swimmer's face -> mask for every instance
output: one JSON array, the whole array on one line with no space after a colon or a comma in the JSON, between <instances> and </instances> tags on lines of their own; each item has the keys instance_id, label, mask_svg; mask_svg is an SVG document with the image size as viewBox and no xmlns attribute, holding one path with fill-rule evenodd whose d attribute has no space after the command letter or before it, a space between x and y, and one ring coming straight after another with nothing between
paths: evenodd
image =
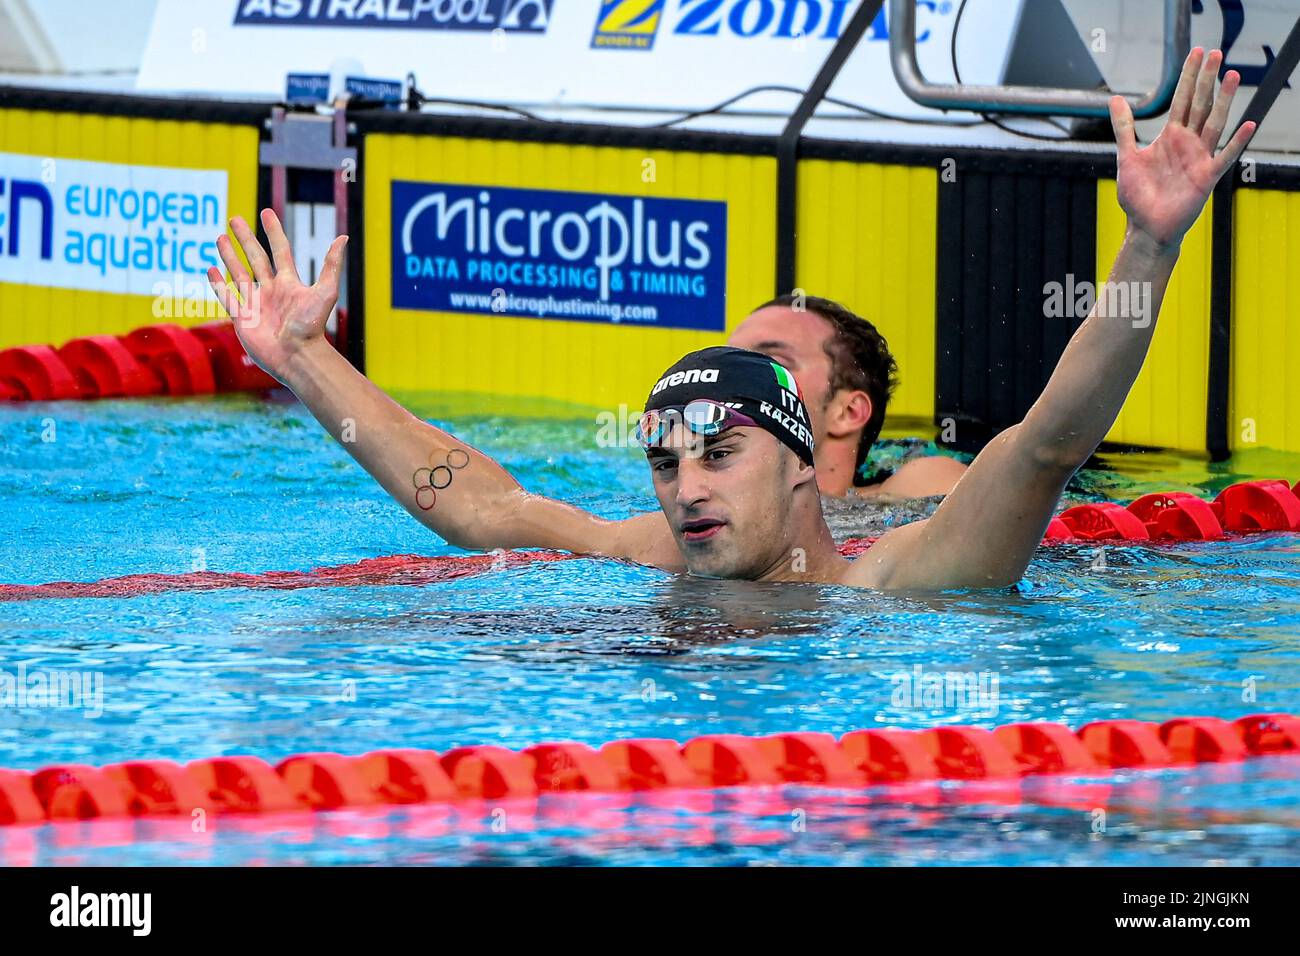
<instances>
[{"instance_id":1,"label":"swimmer's face","mask_svg":"<svg viewBox=\"0 0 1300 956\"><path fill-rule=\"evenodd\" d=\"M832 363L825 346L835 332L831 323L815 313L805 310L798 311L788 306L769 306L752 313L732 333L726 344L766 354L787 368L797 379L810 415L815 445L821 445L825 437L825 412L831 398Z\"/></svg>"},{"instance_id":2,"label":"swimmer's face","mask_svg":"<svg viewBox=\"0 0 1300 956\"><path fill-rule=\"evenodd\" d=\"M785 558L793 495L799 464L797 457L768 432L754 427L733 427L710 439L694 435L679 424L647 453L656 494L691 574L725 578L758 578Z\"/></svg>"}]
</instances>

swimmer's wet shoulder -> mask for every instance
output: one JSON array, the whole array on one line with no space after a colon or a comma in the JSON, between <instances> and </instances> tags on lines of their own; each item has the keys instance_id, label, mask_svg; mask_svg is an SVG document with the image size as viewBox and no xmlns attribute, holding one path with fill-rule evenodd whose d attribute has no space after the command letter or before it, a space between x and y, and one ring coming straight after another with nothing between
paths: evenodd
<instances>
[{"instance_id":1,"label":"swimmer's wet shoulder","mask_svg":"<svg viewBox=\"0 0 1300 956\"><path fill-rule=\"evenodd\" d=\"M967 471L967 466L952 458L940 455L933 455L909 460L878 482L852 488L851 493L863 498L884 499L899 501L948 494Z\"/></svg>"}]
</instances>

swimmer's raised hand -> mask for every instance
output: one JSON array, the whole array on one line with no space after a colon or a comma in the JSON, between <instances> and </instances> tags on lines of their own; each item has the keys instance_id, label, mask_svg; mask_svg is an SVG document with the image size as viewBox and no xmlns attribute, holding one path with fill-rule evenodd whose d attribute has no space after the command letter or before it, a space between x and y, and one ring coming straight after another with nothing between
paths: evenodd
<instances>
[{"instance_id":1,"label":"swimmer's raised hand","mask_svg":"<svg viewBox=\"0 0 1300 956\"><path fill-rule=\"evenodd\" d=\"M218 247L229 281L214 267L207 272L212 288L233 319L243 347L258 365L293 391L318 421L411 515L455 546L477 550L535 547L602 555L679 571L684 564L662 511L618 521L605 520L573 506L526 492L503 467L465 442L408 412L357 370L324 337L326 321L337 300L346 237L338 237L329 248L318 282L309 288L299 279L287 236L274 212L265 209L260 217L270 244L270 258L244 220L236 216L230 225L249 265L246 269L229 237L219 236Z\"/></svg>"},{"instance_id":2,"label":"swimmer's raised hand","mask_svg":"<svg viewBox=\"0 0 1300 956\"><path fill-rule=\"evenodd\" d=\"M1177 245L1196 220L1218 181L1237 161L1256 130L1255 122L1244 123L1222 150L1217 151L1241 77L1236 71L1228 71L1216 98L1215 86L1224 55L1216 49L1207 54L1199 47L1192 50L1187 59L1163 130L1153 142L1141 149L1137 147L1132 109L1122 95L1111 98L1110 110L1118 148L1118 200L1129 218L1130 229L1146 234L1159 248Z\"/></svg>"},{"instance_id":3,"label":"swimmer's raised hand","mask_svg":"<svg viewBox=\"0 0 1300 956\"><path fill-rule=\"evenodd\" d=\"M266 208L260 217L272 250L269 258L244 218L232 218L231 227L253 273L251 277L225 232L217 238L218 251L232 281L229 285L216 267L207 270L211 287L234 321L234 326L247 353L264 370L286 385L291 360L306 346L324 341L325 324L336 302L347 236L336 237L327 254L317 283L309 287L303 284L296 270L290 244L276 213Z\"/></svg>"}]
</instances>

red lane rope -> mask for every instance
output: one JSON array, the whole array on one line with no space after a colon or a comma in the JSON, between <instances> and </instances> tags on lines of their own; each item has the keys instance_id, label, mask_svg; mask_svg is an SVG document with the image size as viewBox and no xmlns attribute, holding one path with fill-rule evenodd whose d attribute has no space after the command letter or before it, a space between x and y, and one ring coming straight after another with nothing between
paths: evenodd
<instances>
[{"instance_id":1,"label":"red lane rope","mask_svg":"<svg viewBox=\"0 0 1300 956\"><path fill-rule=\"evenodd\" d=\"M30 585L0 584L0 602L66 598L100 598L131 597L168 592L217 590L235 588L282 590L321 587L420 585L436 583L507 567L577 557L568 553L537 551L511 551L481 555L427 557L416 555L396 555L367 559L351 564L319 567L306 571L273 571L253 573L203 571L173 574L139 574L108 578L90 582L53 582Z\"/></svg>"},{"instance_id":2,"label":"red lane rope","mask_svg":"<svg viewBox=\"0 0 1300 956\"><path fill-rule=\"evenodd\" d=\"M185 329L171 322L146 326L123 336L93 335L74 339L57 348L46 345L19 346L0 350L0 401L88 400L125 397L136 398L157 395L194 395L238 391L263 391L279 387L277 382L253 364L247 356L229 319Z\"/></svg>"},{"instance_id":3,"label":"red lane rope","mask_svg":"<svg viewBox=\"0 0 1300 956\"><path fill-rule=\"evenodd\" d=\"M1300 718L1285 714L1256 714L1231 722L1211 717L1178 718L1158 724L1128 719L1092 722L1075 732L1057 723L1021 723L990 729L947 725L926 730L875 729L850 731L838 739L827 733L782 733L758 737L711 733L681 743L664 739L628 739L607 743L598 750L577 742L542 743L517 751L494 745L458 747L442 754L416 749L384 749L357 756L317 753L289 756L274 767L253 756L219 756L182 765L167 760L136 760L104 766L58 765L32 772L0 770L0 825L140 816L192 817L197 813L258 813L445 802L467 799L531 798L557 791L617 792L794 784L852 788L905 785L912 791L946 780L985 781L1014 793L1020 779L1033 776L1106 776L1121 768L1152 769L1234 762L1261 755L1300 755ZM988 792L979 788L968 798L979 802Z\"/></svg>"},{"instance_id":4,"label":"red lane rope","mask_svg":"<svg viewBox=\"0 0 1300 956\"><path fill-rule=\"evenodd\" d=\"M561 552L535 551L506 551L480 555L444 556L395 555L367 559L351 564L318 567L307 571L273 571L253 573L203 571L172 574L139 574L107 578L90 582L51 582L32 585L0 584L0 602L69 598L125 598L169 592L218 590L236 588L263 590L287 590L321 587L380 586L415 586L431 584L502 569L536 563L576 559L585 556ZM866 550L876 538L848 539L839 549L847 556L855 556Z\"/></svg>"},{"instance_id":5,"label":"red lane rope","mask_svg":"<svg viewBox=\"0 0 1300 956\"><path fill-rule=\"evenodd\" d=\"M1043 544L1114 542L1206 541L1256 533L1300 531L1300 481L1293 486L1282 480L1268 479L1232 484L1210 502L1185 492L1146 494L1125 507L1111 502L1077 505L1050 520ZM203 572L129 575L90 582L55 582L32 585L0 584L0 601L97 597L127 597L175 591L204 591L233 588L282 590L313 587L419 585L441 582L506 566L575 558L573 554L541 551L514 551L485 555L428 557L399 555L368 559L352 564L316 568L309 571L272 571L253 574L234 572ZM849 558L862 554L877 538L850 538L840 545L840 552Z\"/></svg>"}]
</instances>

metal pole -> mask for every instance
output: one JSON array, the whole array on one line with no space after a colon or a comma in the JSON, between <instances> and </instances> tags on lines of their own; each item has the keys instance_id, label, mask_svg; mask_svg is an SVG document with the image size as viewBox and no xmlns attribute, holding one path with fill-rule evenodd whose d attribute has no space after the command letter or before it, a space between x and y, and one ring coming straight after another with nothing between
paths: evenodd
<instances>
[{"instance_id":1,"label":"metal pole","mask_svg":"<svg viewBox=\"0 0 1300 956\"><path fill-rule=\"evenodd\" d=\"M777 142L777 249L775 283L776 295L788 293L794 288L797 250L797 168L799 144L803 129L828 91L842 67L883 6L884 0L863 0L789 119Z\"/></svg>"}]
</instances>

